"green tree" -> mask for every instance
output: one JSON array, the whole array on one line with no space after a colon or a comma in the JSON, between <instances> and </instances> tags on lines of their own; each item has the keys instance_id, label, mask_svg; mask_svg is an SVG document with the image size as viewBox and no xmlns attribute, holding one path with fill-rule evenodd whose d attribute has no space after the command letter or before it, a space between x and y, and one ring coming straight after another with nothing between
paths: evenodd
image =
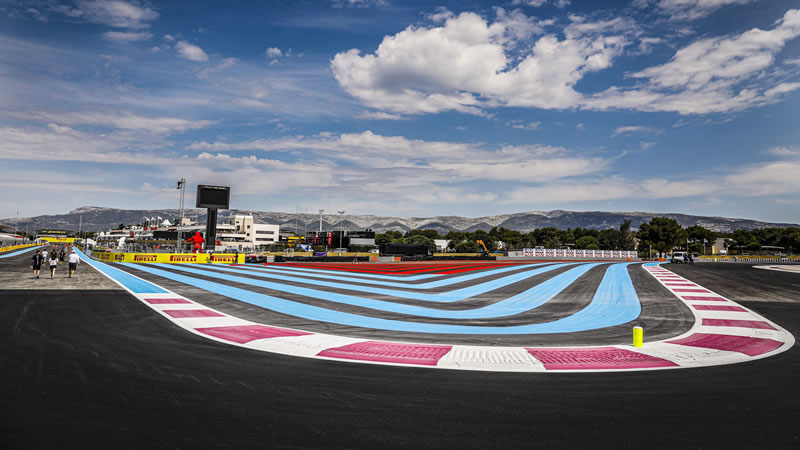
<instances>
[{"instance_id":1,"label":"green tree","mask_svg":"<svg viewBox=\"0 0 800 450\"><path fill-rule=\"evenodd\" d=\"M710 249L710 245L714 242L717 236L716 233L699 225L694 225L686 228L689 240L694 244L691 248L693 252L702 252L705 243L705 248Z\"/></svg>"},{"instance_id":2,"label":"green tree","mask_svg":"<svg viewBox=\"0 0 800 450\"><path fill-rule=\"evenodd\" d=\"M584 236L576 240L575 244L577 249L599 250L600 248L598 239L592 236Z\"/></svg>"},{"instance_id":3,"label":"green tree","mask_svg":"<svg viewBox=\"0 0 800 450\"><path fill-rule=\"evenodd\" d=\"M408 244L419 244L426 245L431 252L435 251L436 247L433 240L421 234L416 234L409 237L402 239L402 242Z\"/></svg>"},{"instance_id":4,"label":"green tree","mask_svg":"<svg viewBox=\"0 0 800 450\"><path fill-rule=\"evenodd\" d=\"M638 234L639 239L647 245L651 246L662 256L678 245L685 244L688 235L678 222L672 219L659 217L655 217L648 223L643 223L640 227Z\"/></svg>"},{"instance_id":5,"label":"green tree","mask_svg":"<svg viewBox=\"0 0 800 450\"><path fill-rule=\"evenodd\" d=\"M407 238L417 235L421 235L433 240L442 238L437 231L438 230L432 229L415 229L407 232L405 236Z\"/></svg>"},{"instance_id":6,"label":"green tree","mask_svg":"<svg viewBox=\"0 0 800 450\"><path fill-rule=\"evenodd\" d=\"M479 246L476 242L472 241L463 241L455 246L456 252L461 253L479 253L480 251Z\"/></svg>"},{"instance_id":7,"label":"green tree","mask_svg":"<svg viewBox=\"0 0 800 450\"><path fill-rule=\"evenodd\" d=\"M734 240L733 246L738 249L740 253L745 249L750 250L756 250L760 249L761 245L755 236L753 232L749 230L740 229L734 231L732 239Z\"/></svg>"}]
</instances>

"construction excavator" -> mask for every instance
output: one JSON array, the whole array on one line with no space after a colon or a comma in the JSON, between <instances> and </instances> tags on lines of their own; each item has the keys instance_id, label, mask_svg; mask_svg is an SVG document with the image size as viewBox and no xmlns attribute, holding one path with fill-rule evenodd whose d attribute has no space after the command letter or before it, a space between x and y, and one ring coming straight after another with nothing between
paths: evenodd
<instances>
[{"instance_id":1,"label":"construction excavator","mask_svg":"<svg viewBox=\"0 0 800 450\"><path fill-rule=\"evenodd\" d=\"M482 240L476 240L476 242L480 247L483 256L489 256L490 253Z\"/></svg>"}]
</instances>

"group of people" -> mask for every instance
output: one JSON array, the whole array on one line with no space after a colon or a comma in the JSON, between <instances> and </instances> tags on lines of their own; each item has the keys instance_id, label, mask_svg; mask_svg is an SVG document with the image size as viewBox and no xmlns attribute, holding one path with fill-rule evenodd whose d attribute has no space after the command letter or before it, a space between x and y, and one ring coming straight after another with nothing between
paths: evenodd
<instances>
[{"instance_id":1,"label":"group of people","mask_svg":"<svg viewBox=\"0 0 800 450\"><path fill-rule=\"evenodd\" d=\"M72 278L75 274L77 267L80 262L80 258L76 250L70 245L61 247L60 251L54 246L49 249L38 249L32 258L33 279L40 279L40 272L42 265L49 265L50 271L50 278L53 279L59 263L67 261L69 267L68 278Z\"/></svg>"}]
</instances>

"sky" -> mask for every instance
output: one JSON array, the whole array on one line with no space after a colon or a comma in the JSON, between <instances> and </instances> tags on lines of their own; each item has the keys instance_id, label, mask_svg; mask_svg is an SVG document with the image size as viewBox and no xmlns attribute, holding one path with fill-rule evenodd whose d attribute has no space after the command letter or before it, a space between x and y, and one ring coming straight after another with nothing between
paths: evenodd
<instances>
[{"instance_id":1,"label":"sky","mask_svg":"<svg viewBox=\"0 0 800 450\"><path fill-rule=\"evenodd\" d=\"M231 207L242 210L315 212L420 217L452 215L475 217L552 209L668 212L800 223L800 4L795 0L639 0L617 1L518 0L500 1L301 0L260 2L240 1L0 0L0 219L64 213L83 205L131 209L178 208L177 180L187 179L187 206L193 206L196 184L231 185Z\"/></svg>"}]
</instances>

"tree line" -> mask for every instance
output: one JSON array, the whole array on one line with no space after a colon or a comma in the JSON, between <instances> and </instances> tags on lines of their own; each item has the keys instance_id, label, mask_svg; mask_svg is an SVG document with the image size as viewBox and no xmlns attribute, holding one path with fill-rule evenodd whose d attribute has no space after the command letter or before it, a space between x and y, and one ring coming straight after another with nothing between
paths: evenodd
<instances>
[{"instance_id":1,"label":"tree line","mask_svg":"<svg viewBox=\"0 0 800 450\"><path fill-rule=\"evenodd\" d=\"M710 253L712 245L717 238L724 238L729 252L733 254L760 250L764 247L783 247L784 253L800 253L800 228L764 228L749 230L737 230L731 233L718 233L698 225L683 227L674 219L655 217L650 221L642 224L638 231L631 231L631 220L626 220L617 227L600 230L580 227L563 230L552 227L541 228L525 233L501 227L494 227L488 231L479 229L471 232L451 231L441 235L436 229L416 229L406 232L392 231L376 234L376 244L395 243L424 244L435 250L434 240L449 240L448 249L461 253L475 253L481 250L476 241L482 240L489 251L500 250L502 241L504 250L516 250L535 247L556 248L568 247L578 249L603 250L635 250L637 242L640 253L647 254L650 250L663 256L678 247L697 254Z\"/></svg>"}]
</instances>

